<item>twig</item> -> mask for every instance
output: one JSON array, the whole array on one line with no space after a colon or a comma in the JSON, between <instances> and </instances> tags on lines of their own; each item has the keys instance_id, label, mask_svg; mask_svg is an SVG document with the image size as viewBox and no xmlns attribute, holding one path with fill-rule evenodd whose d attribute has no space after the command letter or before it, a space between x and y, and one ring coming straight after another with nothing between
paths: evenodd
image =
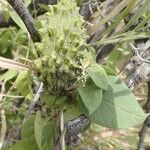
<instances>
[{"instance_id":1,"label":"twig","mask_svg":"<svg viewBox=\"0 0 150 150\"><path fill-rule=\"evenodd\" d=\"M5 114L5 110L3 109L1 109L1 105L3 98L3 97L1 94L0 99L0 112L2 125L1 128L0 141L0 150L2 148L4 141L6 133L7 127L6 119ZM5 83L4 81L1 87L1 93L2 95L4 93L5 89Z\"/></svg>"},{"instance_id":2,"label":"twig","mask_svg":"<svg viewBox=\"0 0 150 150\"><path fill-rule=\"evenodd\" d=\"M34 21L32 17L24 5L22 1L23 0L7 0L8 2L18 14L26 26L27 29L31 37L34 42L40 42L41 40L40 35L36 29L34 23Z\"/></svg>"},{"instance_id":3,"label":"twig","mask_svg":"<svg viewBox=\"0 0 150 150\"><path fill-rule=\"evenodd\" d=\"M13 60L6 58L0 57L0 67L3 68L8 69L21 70L28 70L29 69L28 66L21 63L17 62L14 60Z\"/></svg>"},{"instance_id":4,"label":"twig","mask_svg":"<svg viewBox=\"0 0 150 150\"><path fill-rule=\"evenodd\" d=\"M64 128L64 118L63 111L61 111L60 118L60 126L62 138L61 139L61 144L62 150L65 150L65 133L63 133L65 129Z\"/></svg>"},{"instance_id":5,"label":"twig","mask_svg":"<svg viewBox=\"0 0 150 150\"><path fill-rule=\"evenodd\" d=\"M7 126L5 114L5 110L3 108L1 111L0 109L1 119L2 124L1 129L0 142L0 150L2 148L5 137L7 128Z\"/></svg>"},{"instance_id":6,"label":"twig","mask_svg":"<svg viewBox=\"0 0 150 150\"><path fill-rule=\"evenodd\" d=\"M24 98L24 96L19 96L13 95L1 94L0 93L0 97L4 97L15 98Z\"/></svg>"},{"instance_id":7,"label":"twig","mask_svg":"<svg viewBox=\"0 0 150 150\"><path fill-rule=\"evenodd\" d=\"M139 140L137 150L144 150L145 148L144 143L145 137L147 133L148 129L150 126L150 114L145 121L141 130L139 133ZM150 112L150 82L146 83L148 84L148 98L146 103L144 107L147 113Z\"/></svg>"},{"instance_id":8,"label":"twig","mask_svg":"<svg viewBox=\"0 0 150 150\"><path fill-rule=\"evenodd\" d=\"M150 111L150 82L147 82L148 88L147 102L146 103L144 107L144 108L148 114Z\"/></svg>"},{"instance_id":9,"label":"twig","mask_svg":"<svg viewBox=\"0 0 150 150\"><path fill-rule=\"evenodd\" d=\"M150 127L150 115L149 115L144 122L143 126L140 132L139 133L139 140L137 150L145 150L144 141L146 135L148 130L148 127Z\"/></svg>"},{"instance_id":10,"label":"twig","mask_svg":"<svg viewBox=\"0 0 150 150\"><path fill-rule=\"evenodd\" d=\"M72 120L65 124L66 132L65 137L65 141L67 146L70 147L74 145L77 145L81 140L79 136L77 136L81 134L80 133L84 130L86 126L90 125L91 122L90 121L85 115L82 115Z\"/></svg>"},{"instance_id":11,"label":"twig","mask_svg":"<svg viewBox=\"0 0 150 150\"><path fill-rule=\"evenodd\" d=\"M43 91L43 83L41 82L39 87L34 97L34 98L29 107L29 112L30 114L33 110L41 95Z\"/></svg>"},{"instance_id":12,"label":"twig","mask_svg":"<svg viewBox=\"0 0 150 150\"><path fill-rule=\"evenodd\" d=\"M149 40L144 44L142 44L142 46L135 48L136 47L132 45L133 49L134 50L136 55L135 55L132 57L130 62L125 66L124 70L127 74L128 75L127 82L128 87L132 90L133 89L141 82L148 78L148 77L150 73L150 64L149 66L150 60L149 62L150 58L150 47L148 46L149 44ZM144 50L144 54L143 52Z\"/></svg>"},{"instance_id":13,"label":"twig","mask_svg":"<svg viewBox=\"0 0 150 150\"><path fill-rule=\"evenodd\" d=\"M132 49L137 57L141 60L140 61L150 64L150 61L143 58L142 57L139 53L138 50L140 50L140 48L138 48L136 48L130 41L130 47L131 45ZM149 39L148 42L146 42L144 47L141 48L142 50L141 49L142 55L144 52L145 54L145 52L150 46L149 40L150 41ZM147 43L148 43L148 44L147 45Z\"/></svg>"}]
</instances>

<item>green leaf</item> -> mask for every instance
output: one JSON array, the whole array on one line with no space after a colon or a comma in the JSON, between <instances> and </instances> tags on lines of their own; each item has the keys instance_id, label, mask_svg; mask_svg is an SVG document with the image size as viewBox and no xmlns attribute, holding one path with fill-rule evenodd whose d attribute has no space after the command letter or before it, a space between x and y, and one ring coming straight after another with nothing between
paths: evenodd
<instances>
[{"instance_id":1,"label":"green leaf","mask_svg":"<svg viewBox=\"0 0 150 150\"><path fill-rule=\"evenodd\" d=\"M143 111L136 100L132 92L128 88L122 81L118 79L118 77L113 76L109 76L109 85L108 90L103 92L103 99L101 104L97 110L91 115L89 117L91 120L92 121L100 125L111 128L128 128L136 125L143 122L147 116Z\"/></svg>"},{"instance_id":2,"label":"green leaf","mask_svg":"<svg viewBox=\"0 0 150 150\"><path fill-rule=\"evenodd\" d=\"M27 140L22 140L18 143L14 145L14 146L9 149L10 150L28 150L26 149L31 150L38 150L38 148L34 140L32 139L25 139Z\"/></svg>"},{"instance_id":3,"label":"green leaf","mask_svg":"<svg viewBox=\"0 0 150 150\"><path fill-rule=\"evenodd\" d=\"M41 97L41 101L45 103L46 105L47 106L51 108L53 108L57 98L57 96L53 96L48 93L49 92L44 92Z\"/></svg>"},{"instance_id":4,"label":"green leaf","mask_svg":"<svg viewBox=\"0 0 150 150\"><path fill-rule=\"evenodd\" d=\"M56 123L56 122L52 120L46 124L43 129L42 136L42 150L49 150L53 149L54 140L56 128L57 128Z\"/></svg>"},{"instance_id":5,"label":"green leaf","mask_svg":"<svg viewBox=\"0 0 150 150\"><path fill-rule=\"evenodd\" d=\"M21 135L21 137L23 140L31 137L34 135L34 126L35 116L32 115L28 117L25 121L22 126Z\"/></svg>"},{"instance_id":6,"label":"green leaf","mask_svg":"<svg viewBox=\"0 0 150 150\"><path fill-rule=\"evenodd\" d=\"M11 17L16 24L25 32L28 33L27 29L25 25L17 13L13 11L11 11L9 12Z\"/></svg>"},{"instance_id":7,"label":"green leaf","mask_svg":"<svg viewBox=\"0 0 150 150\"><path fill-rule=\"evenodd\" d=\"M25 0L24 3L26 7L30 6L28 5L31 4L31 0Z\"/></svg>"},{"instance_id":8,"label":"green leaf","mask_svg":"<svg viewBox=\"0 0 150 150\"><path fill-rule=\"evenodd\" d=\"M18 72L15 70L9 70L4 73L5 74L0 75L0 81L4 80L7 81L15 77L16 75L17 77Z\"/></svg>"},{"instance_id":9,"label":"green leaf","mask_svg":"<svg viewBox=\"0 0 150 150\"><path fill-rule=\"evenodd\" d=\"M111 75L116 76L117 75L112 69L107 66L102 66L105 71L107 75Z\"/></svg>"},{"instance_id":10,"label":"green leaf","mask_svg":"<svg viewBox=\"0 0 150 150\"><path fill-rule=\"evenodd\" d=\"M82 114L84 113L82 112L81 111L80 107L78 103L72 103L74 104L69 104L65 107L68 107L65 109L67 109L64 113L64 122L67 122L75 118L76 118Z\"/></svg>"},{"instance_id":11,"label":"green leaf","mask_svg":"<svg viewBox=\"0 0 150 150\"><path fill-rule=\"evenodd\" d=\"M42 142L42 136L43 128L45 124L45 122L41 117L41 115L39 111L36 113L36 116L34 124L34 129L36 142L39 148L39 150L42 150L42 144L41 146Z\"/></svg>"},{"instance_id":12,"label":"green leaf","mask_svg":"<svg viewBox=\"0 0 150 150\"><path fill-rule=\"evenodd\" d=\"M30 76L30 72L28 71L21 71L18 76L15 82L16 84L16 86L18 90L22 95L27 97L28 99L32 100L33 99L33 95L31 87L32 81L32 77Z\"/></svg>"},{"instance_id":13,"label":"green leaf","mask_svg":"<svg viewBox=\"0 0 150 150\"><path fill-rule=\"evenodd\" d=\"M108 83L107 76L104 70L100 65L95 63L96 64L91 64L89 68L88 67L87 71L89 75L92 79L96 86L104 90L107 90L108 86Z\"/></svg>"},{"instance_id":14,"label":"green leaf","mask_svg":"<svg viewBox=\"0 0 150 150\"><path fill-rule=\"evenodd\" d=\"M23 124L21 132L21 138L22 140L18 143L11 147L9 150L28 150L26 149L33 150L38 150L38 148L35 140L34 131L34 126L35 116L29 116L25 121Z\"/></svg>"},{"instance_id":15,"label":"green leaf","mask_svg":"<svg viewBox=\"0 0 150 150\"><path fill-rule=\"evenodd\" d=\"M81 97L81 99L85 106L88 110L89 114L91 114L100 106L102 99L102 89L98 88L94 83L91 78L87 78L87 80L84 86L82 82L80 82L77 89Z\"/></svg>"},{"instance_id":16,"label":"green leaf","mask_svg":"<svg viewBox=\"0 0 150 150\"><path fill-rule=\"evenodd\" d=\"M8 30L1 31L0 34L0 54L4 54L5 53L9 50L10 50L11 42L10 41L12 34L12 30L10 29L6 29Z\"/></svg>"}]
</instances>

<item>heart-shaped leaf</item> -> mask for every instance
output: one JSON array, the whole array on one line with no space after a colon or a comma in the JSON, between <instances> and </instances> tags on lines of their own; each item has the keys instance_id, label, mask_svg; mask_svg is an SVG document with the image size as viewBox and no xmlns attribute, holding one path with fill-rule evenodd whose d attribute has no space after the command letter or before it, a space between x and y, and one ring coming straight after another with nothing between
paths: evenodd
<instances>
[{"instance_id":1,"label":"heart-shaped leaf","mask_svg":"<svg viewBox=\"0 0 150 150\"><path fill-rule=\"evenodd\" d=\"M124 83L115 76L108 76L109 78L109 85L108 90L103 92L103 99L101 104L95 112L91 115L89 117L91 120L92 121L100 125L111 128L128 128L136 125L143 122L147 116L143 111L136 100L133 94Z\"/></svg>"}]
</instances>

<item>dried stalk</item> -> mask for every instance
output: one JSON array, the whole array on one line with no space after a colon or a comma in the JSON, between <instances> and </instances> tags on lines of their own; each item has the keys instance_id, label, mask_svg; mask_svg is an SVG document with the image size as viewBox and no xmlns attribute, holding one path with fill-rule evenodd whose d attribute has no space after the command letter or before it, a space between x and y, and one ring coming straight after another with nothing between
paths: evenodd
<instances>
[{"instance_id":1,"label":"dried stalk","mask_svg":"<svg viewBox=\"0 0 150 150\"><path fill-rule=\"evenodd\" d=\"M6 133L7 127L6 118L5 114L5 110L1 108L1 104L3 100L3 96L1 95L0 96L0 112L2 125L1 126L0 141L0 150L2 148L4 141ZM1 93L2 95L4 93L5 89L5 82L3 82L1 86Z\"/></svg>"}]
</instances>

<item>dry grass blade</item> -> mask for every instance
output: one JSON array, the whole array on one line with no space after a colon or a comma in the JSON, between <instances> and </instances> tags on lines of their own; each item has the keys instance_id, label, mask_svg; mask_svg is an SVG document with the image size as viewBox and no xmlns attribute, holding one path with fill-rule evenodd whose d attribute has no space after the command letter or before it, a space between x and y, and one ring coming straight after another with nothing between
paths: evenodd
<instances>
[{"instance_id":1,"label":"dry grass blade","mask_svg":"<svg viewBox=\"0 0 150 150\"><path fill-rule=\"evenodd\" d=\"M3 109L1 110L0 111L1 117L1 121L2 123L1 128L0 141L0 149L1 149L3 144L6 132L7 128L6 119L5 114L5 110Z\"/></svg>"},{"instance_id":2,"label":"dry grass blade","mask_svg":"<svg viewBox=\"0 0 150 150\"><path fill-rule=\"evenodd\" d=\"M150 7L150 3L149 0L145 1L145 3L141 6L142 7L138 9L135 14L124 28L122 31L123 32L128 30L131 25L133 25L136 20L140 18L143 14L147 12L148 14L147 10L148 11Z\"/></svg>"},{"instance_id":3,"label":"dry grass blade","mask_svg":"<svg viewBox=\"0 0 150 150\"><path fill-rule=\"evenodd\" d=\"M7 127L6 119L5 114L5 110L0 108L1 123L2 125L1 126L0 141L0 150L2 148L4 141L6 133ZM4 93L5 89L5 82L3 82L1 86L1 93L2 95ZM2 102L3 98L3 97L4 96L0 95L0 102ZM1 103L0 106L1 108Z\"/></svg>"},{"instance_id":4,"label":"dry grass blade","mask_svg":"<svg viewBox=\"0 0 150 150\"><path fill-rule=\"evenodd\" d=\"M106 23L112 18L119 14L120 11L127 6L128 6L128 4L132 1L128 0L124 0L116 6L111 13L106 16L96 25L95 29L94 29L92 34L94 34L100 26L104 25Z\"/></svg>"},{"instance_id":5,"label":"dry grass blade","mask_svg":"<svg viewBox=\"0 0 150 150\"><path fill-rule=\"evenodd\" d=\"M0 58L0 68L10 69L19 70L28 70L29 68L29 66L23 64L10 59L5 58L1 57Z\"/></svg>"}]
</instances>

